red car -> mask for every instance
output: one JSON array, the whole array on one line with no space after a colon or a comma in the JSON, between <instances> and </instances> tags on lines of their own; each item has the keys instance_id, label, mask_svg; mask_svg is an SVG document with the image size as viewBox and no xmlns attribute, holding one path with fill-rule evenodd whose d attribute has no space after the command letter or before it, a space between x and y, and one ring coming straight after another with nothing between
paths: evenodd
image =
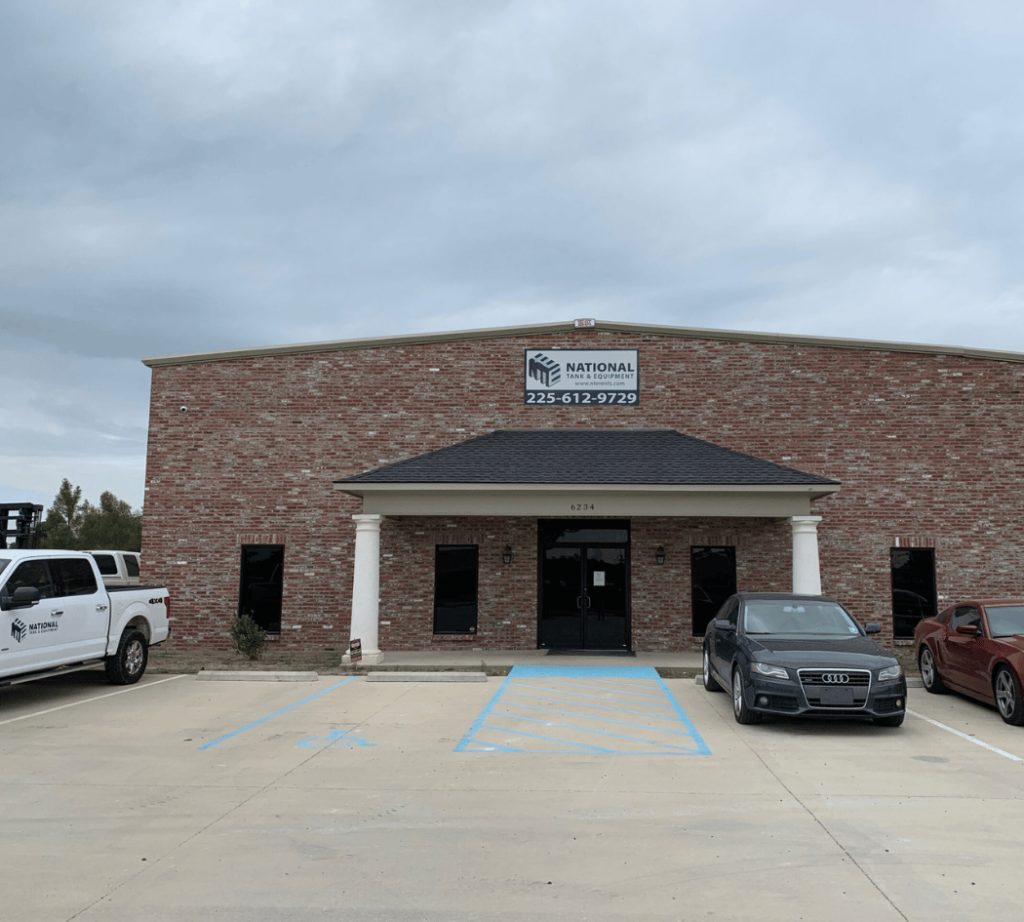
<instances>
[{"instance_id":1,"label":"red car","mask_svg":"<svg viewBox=\"0 0 1024 922\"><path fill-rule=\"evenodd\" d=\"M996 706L1005 722L1019 726L1024 724L1024 599L983 599L958 603L935 617L920 621L915 630L915 643L922 680L926 691L940 694L947 688Z\"/></svg>"}]
</instances>

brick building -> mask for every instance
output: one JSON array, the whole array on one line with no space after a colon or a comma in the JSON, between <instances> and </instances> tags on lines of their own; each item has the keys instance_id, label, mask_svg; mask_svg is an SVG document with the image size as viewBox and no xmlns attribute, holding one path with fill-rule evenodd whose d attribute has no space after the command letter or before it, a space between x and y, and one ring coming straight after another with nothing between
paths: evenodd
<instances>
[{"instance_id":1,"label":"brick building","mask_svg":"<svg viewBox=\"0 0 1024 922\"><path fill-rule=\"evenodd\" d=\"M144 577L171 587L174 644L226 648L231 615L248 610L283 646L343 650L358 636L369 659L393 649L694 649L722 598L735 590L821 591L841 599L861 621L880 621L887 642L909 637L917 620L948 596L1021 594L1024 355L972 349L704 330L587 320L534 326L287 346L147 359L152 381L144 529Z\"/></svg>"}]
</instances>

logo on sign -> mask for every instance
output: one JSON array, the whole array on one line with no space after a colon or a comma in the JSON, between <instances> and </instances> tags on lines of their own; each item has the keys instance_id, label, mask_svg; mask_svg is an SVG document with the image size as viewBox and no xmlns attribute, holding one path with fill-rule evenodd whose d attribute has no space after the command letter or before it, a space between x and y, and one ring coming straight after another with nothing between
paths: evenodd
<instances>
[{"instance_id":1,"label":"logo on sign","mask_svg":"<svg viewBox=\"0 0 1024 922\"><path fill-rule=\"evenodd\" d=\"M22 642L27 631L27 625L19 619L15 619L12 623L11 630L11 635L18 643Z\"/></svg>"},{"instance_id":2,"label":"logo on sign","mask_svg":"<svg viewBox=\"0 0 1024 922\"><path fill-rule=\"evenodd\" d=\"M528 359L528 377L536 381L545 387L553 387L561 380L561 366L547 355L537 354Z\"/></svg>"}]
</instances>

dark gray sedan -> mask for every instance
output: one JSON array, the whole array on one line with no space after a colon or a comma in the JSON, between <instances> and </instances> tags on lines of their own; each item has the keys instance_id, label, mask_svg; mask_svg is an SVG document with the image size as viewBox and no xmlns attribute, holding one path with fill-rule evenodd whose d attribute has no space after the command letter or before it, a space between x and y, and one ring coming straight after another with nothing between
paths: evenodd
<instances>
[{"instance_id":1,"label":"dark gray sedan","mask_svg":"<svg viewBox=\"0 0 1024 922\"><path fill-rule=\"evenodd\" d=\"M892 654L866 635L880 632L880 626L871 622L862 628L838 601L826 597L777 593L739 593L729 598L706 630L703 647L703 678L706 691L732 690L735 719L742 724L759 723L763 715L833 718L868 718L881 725L896 727L903 723L906 708L907 684L901 666Z\"/></svg>"}]
</instances>

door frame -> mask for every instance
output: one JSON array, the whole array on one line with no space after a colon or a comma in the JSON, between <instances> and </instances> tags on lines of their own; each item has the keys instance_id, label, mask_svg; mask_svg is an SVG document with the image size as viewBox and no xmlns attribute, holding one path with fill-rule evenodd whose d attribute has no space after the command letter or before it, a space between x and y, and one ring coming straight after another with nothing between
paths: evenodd
<instances>
[{"instance_id":1,"label":"door frame","mask_svg":"<svg viewBox=\"0 0 1024 922\"><path fill-rule=\"evenodd\" d=\"M557 547L579 547L583 550L581 562L581 579L586 570L586 549L593 547L602 548L621 548L624 554L625 580L624 600L625 616L625 643L621 651L632 651L632 621L631 617L632 599L631 564L631 519L537 519L537 595L538 599L536 645L538 649L587 650L587 647L554 647L542 645L542 631L544 607L544 580L545 550ZM556 526L563 523L568 527L612 531L625 531L625 541L573 540L562 544L543 540L543 525ZM585 613L581 612L581 626L585 629ZM594 648L596 652L606 648Z\"/></svg>"}]
</instances>

